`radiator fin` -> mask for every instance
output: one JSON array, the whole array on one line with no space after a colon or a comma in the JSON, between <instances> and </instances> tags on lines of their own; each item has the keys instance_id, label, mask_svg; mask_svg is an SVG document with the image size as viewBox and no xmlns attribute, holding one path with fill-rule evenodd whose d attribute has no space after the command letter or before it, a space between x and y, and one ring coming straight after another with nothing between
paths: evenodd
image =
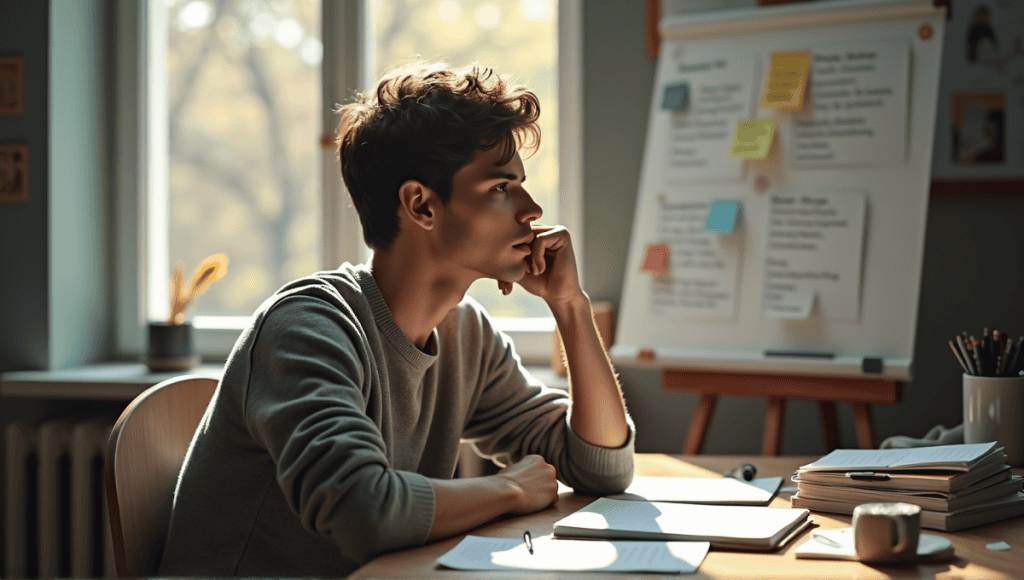
<instances>
[{"instance_id":1,"label":"radiator fin","mask_svg":"<svg viewBox=\"0 0 1024 580\"><path fill-rule=\"evenodd\" d=\"M6 555L5 574L6 578L112 578L116 576L103 481L106 443L111 429L110 421L96 420L82 421L54 420L36 426L11 423L6 428Z\"/></svg>"}]
</instances>

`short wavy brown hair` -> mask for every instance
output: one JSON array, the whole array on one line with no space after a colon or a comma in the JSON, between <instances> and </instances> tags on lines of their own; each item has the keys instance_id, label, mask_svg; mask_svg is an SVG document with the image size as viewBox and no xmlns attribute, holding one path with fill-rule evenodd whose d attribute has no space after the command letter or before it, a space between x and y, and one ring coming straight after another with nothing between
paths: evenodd
<instances>
[{"instance_id":1,"label":"short wavy brown hair","mask_svg":"<svg viewBox=\"0 0 1024 580\"><path fill-rule=\"evenodd\" d=\"M526 156L535 152L540 143L539 101L535 94L520 85L513 85L507 78L477 64L455 69L444 63L417 62L391 70L379 82L375 92L357 95L354 102L337 108L340 117L336 141L341 174L359 215L366 243L374 249L388 249L398 233L398 188L406 180L416 180L435 191L445 203L450 199L453 174L469 162L478 149L502 148L501 164L507 163L521 148Z\"/></svg>"}]
</instances>

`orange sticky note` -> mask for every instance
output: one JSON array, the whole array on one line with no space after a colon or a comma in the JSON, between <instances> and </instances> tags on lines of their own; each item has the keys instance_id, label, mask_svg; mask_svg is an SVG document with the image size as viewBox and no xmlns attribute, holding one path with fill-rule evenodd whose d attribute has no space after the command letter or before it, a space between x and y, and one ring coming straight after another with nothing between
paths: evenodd
<instances>
[{"instance_id":1,"label":"orange sticky note","mask_svg":"<svg viewBox=\"0 0 1024 580\"><path fill-rule=\"evenodd\" d=\"M776 118L769 117L765 118L739 120L736 124L733 137L728 153L730 157L739 159L762 160L767 157L774 139L776 127Z\"/></svg>"},{"instance_id":2,"label":"orange sticky note","mask_svg":"<svg viewBox=\"0 0 1024 580\"><path fill-rule=\"evenodd\" d=\"M790 111L800 110L803 106L803 100L810 68L810 51L805 51L773 53L766 82L763 89L760 101L760 108Z\"/></svg>"},{"instance_id":3,"label":"orange sticky note","mask_svg":"<svg viewBox=\"0 0 1024 580\"><path fill-rule=\"evenodd\" d=\"M647 248L644 260L641 266L641 271L657 274L661 274L667 269L670 252L669 246L662 244L650 244Z\"/></svg>"}]
</instances>

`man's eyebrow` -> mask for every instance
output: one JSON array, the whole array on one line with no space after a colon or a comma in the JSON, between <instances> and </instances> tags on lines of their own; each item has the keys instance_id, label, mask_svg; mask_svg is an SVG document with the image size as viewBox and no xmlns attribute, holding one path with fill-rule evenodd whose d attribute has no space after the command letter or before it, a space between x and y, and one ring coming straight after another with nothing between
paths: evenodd
<instances>
[{"instance_id":1,"label":"man's eyebrow","mask_svg":"<svg viewBox=\"0 0 1024 580\"><path fill-rule=\"evenodd\" d=\"M500 170L496 170L485 177L486 180L504 179L507 180L516 180L520 178L517 174L505 171ZM521 178L521 181L526 182L526 177L524 174Z\"/></svg>"}]
</instances>

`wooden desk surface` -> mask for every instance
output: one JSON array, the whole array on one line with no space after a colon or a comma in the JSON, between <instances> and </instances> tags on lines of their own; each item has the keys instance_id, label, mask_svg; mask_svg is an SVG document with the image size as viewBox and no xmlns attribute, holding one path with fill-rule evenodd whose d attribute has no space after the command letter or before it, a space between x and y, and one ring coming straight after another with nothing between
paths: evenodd
<instances>
[{"instance_id":1,"label":"wooden desk surface","mask_svg":"<svg viewBox=\"0 0 1024 580\"><path fill-rule=\"evenodd\" d=\"M809 530L776 552L766 554L711 550L696 574L681 576L694 579L727 578L1017 578L1024 576L1024 517L1020 517L949 534L932 530L924 532L949 538L955 547L955 556L948 561L910 566L870 566L857 562L796 559L792 550L809 539ZM534 572L469 572L446 569L436 565L436 559L461 541L461 536L419 547L385 554L366 564L350 576L355 579L426 578L518 578L528 579L593 578L596 573ZM788 478L799 466L812 462L819 457L707 456L671 456L656 454L637 454L636 473L640 475L717 477L723 471L744 463L751 463L757 467L759 476L781 475ZM535 536L550 534L555 522L593 501L595 497L564 491L554 507L532 515L497 520L470 532L478 536L520 538L524 530L529 529ZM812 521L823 529L851 526L851 517L811 512ZM630 574L615 573L614 578L680 578L680 575ZM782 491L771 505L777 507L789 507L790 491ZM1002 540L1012 547L1007 551L986 550L986 544ZM782 487L794 485L787 478Z\"/></svg>"}]
</instances>

